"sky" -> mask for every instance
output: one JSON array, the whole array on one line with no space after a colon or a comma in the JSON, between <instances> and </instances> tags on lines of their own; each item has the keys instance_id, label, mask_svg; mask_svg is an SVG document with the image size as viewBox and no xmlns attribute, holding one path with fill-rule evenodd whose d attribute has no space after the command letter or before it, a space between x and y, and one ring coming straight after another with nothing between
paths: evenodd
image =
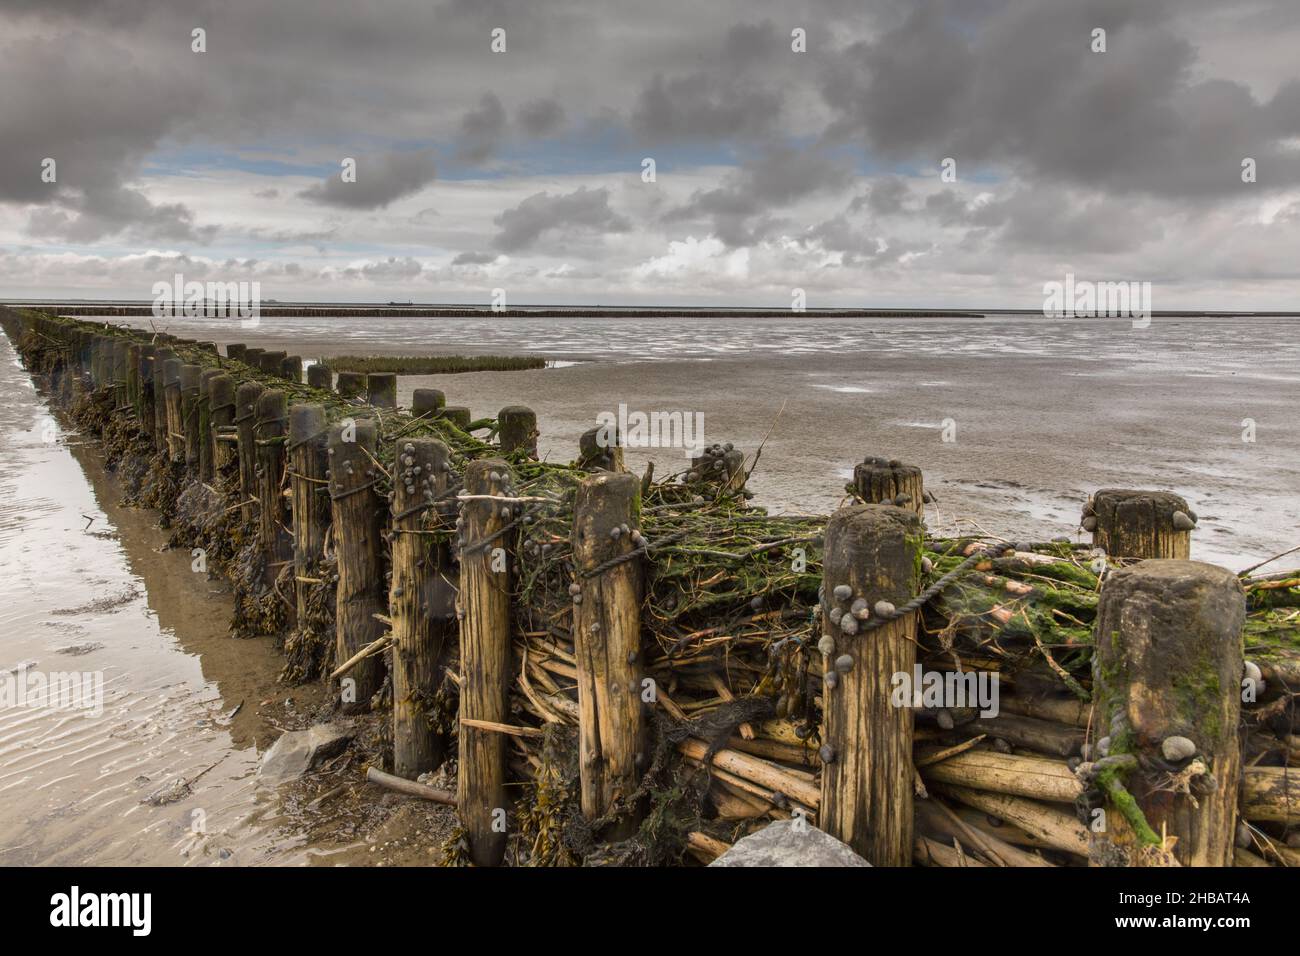
<instances>
[{"instance_id":1,"label":"sky","mask_svg":"<svg viewBox=\"0 0 1300 956\"><path fill-rule=\"evenodd\" d=\"M487 303L502 289L506 303L790 306L798 289L813 307L1040 308L1050 281L1149 281L1154 309L1297 310L1300 300L1300 4L1292 0L691 0L448 0L0 0L0 298L150 298L156 281L258 281L263 300Z\"/></svg>"}]
</instances>

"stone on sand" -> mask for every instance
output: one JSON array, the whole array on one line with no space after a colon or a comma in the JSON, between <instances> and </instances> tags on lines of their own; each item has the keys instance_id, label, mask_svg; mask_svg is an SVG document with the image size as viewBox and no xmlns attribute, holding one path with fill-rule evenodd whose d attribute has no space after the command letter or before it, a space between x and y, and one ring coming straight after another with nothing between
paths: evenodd
<instances>
[{"instance_id":1,"label":"stone on sand","mask_svg":"<svg viewBox=\"0 0 1300 956\"><path fill-rule=\"evenodd\" d=\"M805 822L798 826L793 819L772 822L762 830L741 839L709 865L713 867L866 867L872 865L857 854L846 844Z\"/></svg>"}]
</instances>

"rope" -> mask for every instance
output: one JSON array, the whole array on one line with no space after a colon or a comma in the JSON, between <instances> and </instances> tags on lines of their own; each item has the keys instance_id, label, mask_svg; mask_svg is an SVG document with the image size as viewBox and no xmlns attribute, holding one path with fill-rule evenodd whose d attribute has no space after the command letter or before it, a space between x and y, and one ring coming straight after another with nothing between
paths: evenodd
<instances>
[{"instance_id":1,"label":"rope","mask_svg":"<svg viewBox=\"0 0 1300 956\"><path fill-rule=\"evenodd\" d=\"M378 484L378 479L372 479L372 480L355 488L337 494L333 493L330 494L331 501L339 501L366 490L372 488Z\"/></svg>"},{"instance_id":2,"label":"rope","mask_svg":"<svg viewBox=\"0 0 1300 956\"><path fill-rule=\"evenodd\" d=\"M891 615L879 615L873 610L873 616L859 626L860 632L874 629L919 610L942 591L955 581L963 576L982 560L990 557L1002 548L983 548L973 553L952 570L926 588L919 594L900 607L895 608Z\"/></svg>"},{"instance_id":3,"label":"rope","mask_svg":"<svg viewBox=\"0 0 1300 956\"><path fill-rule=\"evenodd\" d=\"M653 550L661 549L688 536L688 530L669 535L654 542L647 541L644 545L637 547L626 553L607 560L589 570L582 573L584 579L594 577L604 572L634 559Z\"/></svg>"}]
</instances>

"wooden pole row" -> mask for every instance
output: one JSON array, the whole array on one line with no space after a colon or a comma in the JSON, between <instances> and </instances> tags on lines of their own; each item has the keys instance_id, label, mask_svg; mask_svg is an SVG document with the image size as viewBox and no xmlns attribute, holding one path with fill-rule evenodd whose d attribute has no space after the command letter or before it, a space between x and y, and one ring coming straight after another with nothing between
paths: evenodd
<instances>
[{"instance_id":1,"label":"wooden pole row","mask_svg":"<svg viewBox=\"0 0 1300 956\"><path fill-rule=\"evenodd\" d=\"M395 772L408 779L439 765L447 748L429 721L452 633L458 629L460 701L458 808L476 864L499 864L506 849L506 735L513 678L511 591L519 504L512 499L512 470L503 456L468 463L460 508L446 497L452 485L450 450L434 438L397 439L391 502L376 493L378 426L362 405L354 418L328 423L323 405L288 405L286 392L180 359L172 345L139 343L78 328L68 341L92 387L106 390L117 410L129 410L164 454L199 480L210 481L222 458L220 435L236 437L242 516L256 524L270 587L292 563L298 618L305 617L307 587L331 537L338 568L335 660L359 659L344 676L344 710L365 709L385 672L378 655L363 656L391 628ZM1196 517L1183 498L1164 492L1103 488L1088 500L1080 524L1110 557L1141 560L1105 575L1096 627L1093 702L1107 743L1076 772L1011 764L1024 758L981 751L942 756L923 774L960 802L1004 818L1049 845L1087 853L1095 861L1227 865L1234 856L1241 760L1237 735L1245 599L1236 574L1188 559ZM831 515L826 529L821 627L823 738L819 786L807 793L821 827L877 865L907 865L929 837L916 838L913 710L891 701L892 678L915 667L919 612L895 613L919 592L925 491L919 467L872 457L856 467L851 490L860 501ZM574 504L573 626L582 813L612 838L629 835L640 822L636 794L647 763L646 710L656 691L644 675L640 614L646 575L630 534L638 529L641 482L621 469L621 449L592 446L588 433L583 454L602 470L581 481ZM497 415L501 454L537 456L537 418L529 408L509 405ZM396 406L396 375L339 372L336 390L382 409ZM1029 801L1063 802L1093 791L1109 810L1109 826L1084 834L1058 811ZM303 375L300 357L231 345L225 357L298 382ZM469 412L434 389L417 389L412 413L469 425ZM1243 804L1264 819L1291 790L1257 772ZM738 751L722 771L742 780L754 758ZM328 389L335 373L313 364L308 383ZM391 539L391 576L385 581L384 535Z\"/></svg>"}]
</instances>

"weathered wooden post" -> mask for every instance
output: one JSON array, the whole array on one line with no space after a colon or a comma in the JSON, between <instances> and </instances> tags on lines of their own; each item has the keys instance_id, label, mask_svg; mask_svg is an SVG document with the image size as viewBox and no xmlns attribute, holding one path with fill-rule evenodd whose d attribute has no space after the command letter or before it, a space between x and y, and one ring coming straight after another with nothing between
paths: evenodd
<instances>
[{"instance_id":1,"label":"weathered wooden post","mask_svg":"<svg viewBox=\"0 0 1300 956\"><path fill-rule=\"evenodd\" d=\"M726 492L735 493L743 490L748 476L744 469L744 453L729 443L724 445L716 444L705 448L690 457L688 470L685 476L687 483L705 483Z\"/></svg>"},{"instance_id":2,"label":"weathered wooden post","mask_svg":"<svg viewBox=\"0 0 1300 956\"><path fill-rule=\"evenodd\" d=\"M137 416L142 432L152 438L155 429L153 385L153 370L156 351L156 347L149 344L143 344L138 347L137 360L137 397L136 402Z\"/></svg>"},{"instance_id":3,"label":"weathered wooden post","mask_svg":"<svg viewBox=\"0 0 1300 956\"><path fill-rule=\"evenodd\" d=\"M237 429L241 506L241 517L246 525L256 517L257 495L256 466L257 462L256 437L257 402L264 388L259 382L241 382L236 391L236 407L233 422Z\"/></svg>"},{"instance_id":4,"label":"weathered wooden post","mask_svg":"<svg viewBox=\"0 0 1300 956\"><path fill-rule=\"evenodd\" d=\"M397 377L395 373L388 373L375 372L367 374L368 403L377 408L397 408Z\"/></svg>"},{"instance_id":5,"label":"weathered wooden post","mask_svg":"<svg viewBox=\"0 0 1300 956\"><path fill-rule=\"evenodd\" d=\"M213 431L210 398L210 386L213 379L223 374L219 368L205 368L200 374L198 395L196 400L199 446L199 479L204 482L212 482L215 472L215 437Z\"/></svg>"},{"instance_id":6,"label":"weathered wooden post","mask_svg":"<svg viewBox=\"0 0 1300 956\"><path fill-rule=\"evenodd\" d=\"M288 428L287 394L277 389L266 389L258 396L254 431L256 452L255 473L259 515L258 538L265 561L265 584L272 586L283 566L292 559L292 543L288 527L289 521L282 489L286 463L285 441Z\"/></svg>"},{"instance_id":7,"label":"weathered wooden post","mask_svg":"<svg viewBox=\"0 0 1300 956\"><path fill-rule=\"evenodd\" d=\"M247 346L241 343L230 343L226 345L226 357L231 360L243 362L246 360Z\"/></svg>"},{"instance_id":8,"label":"weathered wooden post","mask_svg":"<svg viewBox=\"0 0 1300 956\"><path fill-rule=\"evenodd\" d=\"M126 377L125 402L130 405L134 416L139 420L140 416L139 390L140 386L139 370L140 358L140 346L135 343L128 343L126 361Z\"/></svg>"},{"instance_id":9,"label":"weathered wooden post","mask_svg":"<svg viewBox=\"0 0 1300 956\"><path fill-rule=\"evenodd\" d=\"M91 340L90 348L89 377L92 392L102 386L102 353L103 349L102 336L94 335Z\"/></svg>"},{"instance_id":10,"label":"weathered wooden post","mask_svg":"<svg viewBox=\"0 0 1300 956\"><path fill-rule=\"evenodd\" d=\"M644 715L642 704L642 664L640 624L643 578L640 556L628 559L639 537L640 482L634 475L605 473L584 479L576 492L572 544L576 576L573 612L573 630L579 697L579 762L582 812L588 820L599 819L617 806L623 815L611 835L628 836L639 823L640 807L627 805L647 764Z\"/></svg>"},{"instance_id":11,"label":"weathered wooden post","mask_svg":"<svg viewBox=\"0 0 1300 956\"><path fill-rule=\"evenodd\" d=\"M471 413L469 408L464 406L445 406L438 412L437 416L450 422L463 431L468 429L471 422Z\"/></svg>"},{"instance_id":12,"label":"weathered wooden post","mask_svg":"<svg viewBox=\"0 0 1300 956\"><path fill-rule=\"evenodd\" d=\"M155 351L153 366L154 428L154 443L157 450L168 456L170 447L170 439L166 383L168 382L167 362L177 359L174 350L165 346L158 346Z\"/></svg>"},{"instance_id":13,"label":"weathered wooden post","mask_svg":"<svg viewBox=\"0 0 1300 956\"><path fill-rule=\"evenodd\" d=\"M260 359L262 371L280 378L284 378L284 362L288 356L286 351L279 350L264 352Z\"/></svg>"},{"instance_id":14,"label":"weathered wooden post","mask_svg":"<svg viewBox=\"0 0 1300 956\"><path fill-rule=\"evenodd\" d=\"M311 387L324 390L331 390L333 383L333 372L328 366L318 362L307 367L307 384Z\"/></svg>"},{"instance_id":15,"label":"weathered wooden post","mask_svg":"<svg viewBox=\"0 0 1300 956\"><path fill-rule=\"evenodd\" d=\"M924 493L922 472L919 467L877 457L870 457L855 466L852 492L864 502L890 504L910 510L919 515L924 516Z\"/></svg>"},{"instance_id":16,"label":"weathered wooden post","mask_svg":"<svg viewBox=\"0 0 1300 956\"><path fill-rule=\"evenodd\" d=\"M465 494L484 497L463 502L461 515L460 586L458 614L461 618L460 641L461 672L458 787L458 812L467 831L471 857L476 865L497 865L503 859L507 837L504 822L509 803L505 792L506 738L499 732L468 725L466 720L506 723L509 715L508 690L511 683L510 584L512 558L508 541L501 532L512 520L513 509L490 499L509 495L511 476L508 464L500 459L480 459L467 464L464 481Z\"/></svg>"},{"instance_id":17,"label":"weathered wooden post","mask_svg":"<svg viewBox=\"0 0 1300 956\"><path fill-rule=\"evenodd\" d=\"M377 437L376 422L363 418L336 423L329 430L328 447L333 530L337 560L338 581L336 595L336 663L342 663L379 638L384 628L374 615L387 613L387 594L384 584L382 557L384 505L375 492L376 472L374 462ZM345 679L343 702L345 712L364 711L381 684L383 662L373 655L356 664Z\"/></svg>"},{"instance_id":18,"label":"weathered wooden post","mask_svg":"<svg viewBox=\"0 0 1300 956\"><path fill-rule=\"evenodd\" d=\"M265 350L259 347L247 347L241 360L252 369L261 369L261 356L264 354Z\"/></svg>"},{"instance_id":19,"label":"weathered wooden post","mask_svg":"<svg viewBox=\"0 0 1300 956\"><path fill-rule=\"evenodd\" d=\"M289 410L289 442L287 448L290 464L290 483L297 618L300 624L307 620L307 599L314 574L323 555L326 532L331 518L331 507L328 495L328 465L326 444L327 430L325 407L320 405L295 404Z\"/></svg>"},{"instance_id":20,"label":"weathered wooden post","mask_svg":"<svg viewBox=\"0 0 1300 956\"><path fill-rule=\"evenodd\" d=\"M1121 489L1103 489L1096 492L1085 504L1081 524L1084 530L1092 533L1094 546L1102 549L1111 557L1188 559L1190 554L1190 533L1196 523L1196 517L1182 497L1168 492Z\"/></svg>"},{"instance_id":21,"label":"weathered wooden post","mask_svg":"<svg viewBox=\"0 0 1300 956\"><path fill-rule=\"evenodd\" d=\"M393 637L393 728L394 773L411 779L442 764L445 743L429 724L430 706L439 684L439 667L445 643L455 630L455 588L447 577L452 573L442 509L435 502L448 488L450 451L442 442L422 437L396 441L392 510L392 570L389 606ZM427 513L439 517L432 527L425 529L423 518Z\"/></svg>"},{"instance_id":22,"label":"weathered wooden post","mask_svg":"<svg viewBox=\"0 0 1300 956\"><path fill-rule=\"evenodd\" d=\"M213 443L213 465L214 475L220 472L232 453L228 434L233 428L236 406L236 387L233 379L229 374L221 373L209 379L209 405L210 427ZM233 453L237 455L237 448Z\"/></svg>"},{"instance_id":23,"label":"weathered wooden post","mask_svg":"<svg viewBox=\"0 0 1300 956\"><path fill-rule=\"evenodd\" d=\"M822 781L818 826L846 843L875 866L908 866L912 856L913 796L913 714L910 706L894 706L894 675L901 674L911 680L916 659L917 611L894 619L889 616L919 592L922 524L913 511L890 505L864 504L841 509L829 518L825 537L821 648L824 663ZM867 627L876 618L889 622Z\"/></svg>"},{"instance_id":24,"label":"weathered wooden post","mask_svg":"<svg viewBox=\"0 0 1300 956\"><path fill-rule=\"evenodd\" d=\"M1095 628L1093 671L1099 728L1091 745L1093 761L1079 769L1110 802L1104 837L1094 836L1092 854L1095 862L1126 865L1159 864L1168 860L1158 851L1166 835L1178 838L1171 853L1184 866L1231 866L1241 765L1238 732L1244 664L1242 636L1246 598L1236 574L1217 566L1182 560L1148 560L1109 573L1103 582Z\"/></svg>"},{"instance_id":25,"label":"weathered wooden post","mask_svg":"<svg viewBox=\"0 0 1300 956\"><path fill-rule=\"evenodd\" d=\"M531 409L520 405L503 407L498 414L498 432L502 453L507 454L521 449L529 458L536 458L538 433L536 413Z\"/></svg>"},{"instance_id":26,"label":"weathered wooden post","mask_svg":"<svg viewBox=\"0 0 1300 956\"><path fill-rule=\"evenodd\" d=\"M584 432L579 438L579 465L585 468L619 472L624 471L624 451L618 434L611 436L606 426L598 426Z\"/></svg>"},{"instance_id":27,"label":"weathered wooden post","mask_svg":"<svg viewBox=\"0 0 1300 956\"><path fill-rule=\"evenodd\" d=\"M164 389L165 393L168 452L170 460L174 462L184 460L184 432L182 410L181 359L168 359L164 366Z\"/></svg>"},{"instance_id":28,"label":"weathered wooden post","mask_svg":"<svg viewBox=\"0 0 1300 956\"><path fill-rule=\"evenodd\" d=\"M336 390L340 396L347 398L366 395L366 376L362 373L350 371L340 371L337 377Z\"/></svg>"},{"instance_id":29,"label":"weathered wooden post","mask_svg":"<svg viewBox=\"0 0 1300 956\"><path fill-rule=\"evenodd\" d=\"M179 373L181 405L181 416L184 456L187 471L191 477L198 475L200 462L200 444L198 402L200 391L201 366L193 364L185 364L180 367Z\"/></svg>"},{"instance_id":30,"label":"weathered wooden post","mask_svg":"<svg viewBox=\"0 0 1300 956\"><path fill-rule=\"evenodd\" d=\"M446 404L445 394L441 390L433 388L418 388L413 391L412 404L412 416L419 418L426 417L430 418L435 417Z\"/></svg>"},{"instance_id":31,"label":"weathered wooden post","mask_svg":"<svg viewBox=\"0 0 1300 956\"><path fill-rule=\"evenodd\" d=\"M112 359L112 365L114 404L114 409L119 410L129 405L128 394L128 356L129 344L126 339L116 336L113 340Z\"/></svg>"},{"instance_id":32,"label":"weathered wooden post","mask_svg":"<svg viewBox=\"0 0 1300 956\"><path fill-rule=\"evenodd\" d=\"M296 355L289 355L284 358L281 363L281 375L287 380L296 384L301 384L303 375L302 358Z\"/></svg>"}]
</instances>

